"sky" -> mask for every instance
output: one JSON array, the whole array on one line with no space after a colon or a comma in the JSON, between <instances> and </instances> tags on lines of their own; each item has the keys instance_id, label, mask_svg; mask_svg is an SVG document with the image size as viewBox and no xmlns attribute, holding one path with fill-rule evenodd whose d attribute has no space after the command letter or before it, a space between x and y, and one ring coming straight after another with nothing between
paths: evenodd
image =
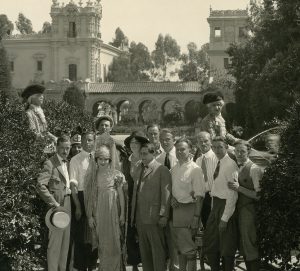
<instances>
[{"instance_id":1,"label":"sky","mask_svg":"<svg viewBox=\"0 0 300 271\"><path fill-rule=\"evenodd\" d=\"M182 51L187 51L186 47L189 42L195 42L199 48L209 41L209 26L207 22L207 17L209 17L209 9L211 5L213 10L234 9L245 9L249 3L249 0L101 0L103 11L103 15L101 27L102 40L107 43L113 40L115 29L119 26L130 41L141 42L148 47L150 51L154 50L156 40L160 33L164 35L169 34L175 39L180 46ZM50 11L52 0L0 0L0 14L6 14L11 21L15 22L20 11L32 21L33 27L36 32L42 29L43 22L47 21L51 22ZM58 2L67 4L70 0L58 0ZM87 0L82 0L84 6ZM74 0L76 4L80 0Z\"/></svg>"}]
</instances>

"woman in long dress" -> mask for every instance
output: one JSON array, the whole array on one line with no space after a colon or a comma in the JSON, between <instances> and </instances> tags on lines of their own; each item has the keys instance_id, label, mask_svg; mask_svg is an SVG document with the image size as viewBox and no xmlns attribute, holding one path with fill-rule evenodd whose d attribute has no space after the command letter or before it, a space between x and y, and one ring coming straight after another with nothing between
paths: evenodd
<instances>
[{"instance_id":1,"label":"woman in long dress","mask_svg":"<svg viewBox=\"0 0 300 271\"><path fill-rule=\"evenodd\" d=\"M94 247L98 247L99 258L100 262L99 271L121 271L125 270L123 254L122 228L125 222L125 206L124 195L122 186L125 181L124 175L119 171L114 169L112 165L111 152L111 148L105 145L101 145L95 152L95 162L91 169L93 173L91 178L87 179L86 196L86 210L89 226L92 230L94 238L92 243Z\"/></svg>"}]
</instances>

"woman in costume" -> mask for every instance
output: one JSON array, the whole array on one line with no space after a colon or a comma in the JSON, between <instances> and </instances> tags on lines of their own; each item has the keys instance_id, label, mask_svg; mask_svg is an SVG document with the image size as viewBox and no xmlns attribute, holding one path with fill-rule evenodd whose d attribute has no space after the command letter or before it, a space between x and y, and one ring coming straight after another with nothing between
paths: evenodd
<instances>
[{"instance_id":1,"label":"woman in costume","mask_svg":"<svg viewBox=\"0 0 300 271\"><path fill-rule=\"evenodd\" d=\"M98 247L99 257L100 262L99 271L121 271L125 270L124 251L124 241L123 226L125 222L125 203L123 189L122 187L125 181L124 175L119 171L114 169L114 158L115 146L109 135L104 135L107 144L100 144L98 148L95 152L95 162L91 163L86 181L85 200L85 207L89 226L92 231L92 243L93 247Z\"/></svg>"}]
</instances>

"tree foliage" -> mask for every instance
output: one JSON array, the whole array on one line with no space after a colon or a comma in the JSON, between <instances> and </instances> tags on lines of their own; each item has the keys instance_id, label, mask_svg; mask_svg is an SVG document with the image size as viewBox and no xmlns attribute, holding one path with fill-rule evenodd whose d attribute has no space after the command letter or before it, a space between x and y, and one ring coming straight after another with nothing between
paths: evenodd
<instances>
[{"instance_id":1,"label":"tree foliage","mask_svg":"<svg viewBox=\"0 0 300 271\"><path fill-rule=\"evenodd\" d=\"M6 35L10 35L12 32L14 28L14 26L13 24L8 18L5 14L0 14L0 42L3 36L4 37Z\"/></svg>"},{"instance_id":2,"label":"tree foliage","mask_svg":"<svg viewBox=\"0 0 300 271\"><path fill-rule=\"evenodd\" d=\"M43 23L42 31L40 31L44 34L51 33L52 27L51 23L46 21L46 22Z\"/></svg>"},{"instance_id":3,"label":"tree foliage","mask_svg":"<svg viewBox=\"0 0 300 271\"><path fill-rule=\"evenodd\" d=\"M18 30L21 34L30 34L34 32L33 29L31 20L25 17L26 16L22 13L19 13L18 18L19 19L15 22Z\"/></svg>"},{"instance_id":4,"label":"tree foliage","mask_svg":"<svg viewBox=\"0 0 300 271\"><path fill-rule=\"evenodd\" d=\"M77 107L78 108L84 109L85 105L85 97L82 91L74 84L67 88L63 96L63 100L69 104Z\"/></svg>"},{"instance_id":5,"label":"tree foliage","mask_svg":"<svg viewBox=\"0 0 300 271\"><path fill-rule=\"evenodd\" d=\"M41 267L45 267L47 243L47 230L44 221L45 214L47 209L45 205L37 195L35 190L37 173L41 170L42 162L47 158L43 152L44 142L35 142L35 136L28 128L28 121L24 109L24 105L17 100L7 99L2 95L0 95L0 117L2 121L0 123L0 130L1 134L0 141L0 204L1 208L0 225L0 248L1 254L9 258L11 266L13 270L41 270ZM46 101L44 107L50 130L53 132L56 128L65 129L75 129L79 124L86 128L92 129L92 119L90 115L71 106L63 102Z\"/></svg>"},{"instance_id":6,"label":"tree foliage","mask_svg":"<svg viewBox=\"0 0 300 271\"><path fill-rule=\"evenodd\" d=\"M254 133L263 129L265 123L275 118L283 119L286 115L286 110L293 102L300 92L300 83L299 79L300 69L299 63L300 59L300 28L298 24L299 20L299 5L298 1L288 0L265 0L261 6L252 3L251 10L251 16L249 22L249 29L252 33L245 42L239 45L232 45L228 52L232 58L231 73L236 79L237 84L236 93L236 100L239 113L237 116L238 123L245 128L250 133Z\"/></svg>"},{"instance_id":7,"label":"tree foliage","mask_svg":"<svg viewBox=\"0 0 300 271\"><path fill-rule=\"evenodd\" d=\"M112 43L111 41L109 44L115 47L119 48L123 46L128 46L128 39L123 32L119 26L115 31L115 37Z\"/></svg>"},{"instance_id":8,"label":"tree foliage","mask_svg":"<svg viewBox=\"0 0 300 271\"><path fill-rule=\"evenodd\" d=\"M119 56L114 58L113 61L109 67L108 76L107 75L108 81L115 82L124 82L133 81L133 76L131 71L130 62L130 58L127 53L126 55L125 53Z\"/></svg>"},{"instance_id":9,"label":"tree foliage","mask_svg":"<svg viewBox=\"0 0 300 271\"><path fill-rule=\"evenodd\" d=\"M177 60L179 59L180 55L180 47L177 43L177 41L168 34L164 36L161 34L159 34L158 38L155 44L155 50L152 52L151 57L153 62L156 69L156 70L153 70L153 74L158 73L157 69L162 71L162 80L167 80L167 70L168 66L172 64Z\"/></svg>"},{"instance_id":10,"label":"tree foliage","mask_svg":"<svg viewBox=\"0 0 300 271\"><path fill-rule=\"evenodd\" d=\"M112 63L109 67L108 78L109 81L116 82L141 81L149 81L149 75L147 71L152 68L152 64L149 51L147 47L142 43L140 41L137 45L135 42L131 42L129 50L129 53L124 53L114 59Z\"/></svg>"},{"instance_id":11,"label":"tree foliage","mask_svg":"<svg viewBox=\"0 0 300 271\"><path fill-rule=\"evenodd\" d=\"M280 270L300 270L299 248L300 240L300 201L299 197L300 191L300 149L299 145L300 137L300 100L298 100L287 115L287 121L284 123L285 127L281 135L281 140L280 151L277 160L272 163L267 169L261 182L261 196L258 205L259 239L261 251L261 256L267 261L276 263L280 266ZM298 252L297 261L291 262L291 256L296 256Z\"/></svg>"},{"instance_id":12,"label":"tree foliage","mask_svg":"<svg viewBox=\"0 0 300 271\"><path fill-rule=\"evenodd\" d=\"M197 46L194 42L190 42L187 46L188 50L188 54L184 54L181 56L182 64L178 74L180 79L183 81L198 81L202 84L206 81L208 80L208 73L209 69L208 54L207 54L209 47L208 49L209 44L205 44L200 48L202 49L198 50Z\"/></svg>"},{"instance_id":13,"label":"tree foliage","mask_svg":"<svg viewBox=\"0 0 300 271\"><path fill-rule=\"evenodd\" d=\"M152 65L150 54L148 49L144 44L140 42L137 44L133 41L130 46L129 53L130 51L130 66L134 81L148 81L150 76L146 74L145 71L147 71L152 68L153 64Z\"/></svg>"}]
</instances>

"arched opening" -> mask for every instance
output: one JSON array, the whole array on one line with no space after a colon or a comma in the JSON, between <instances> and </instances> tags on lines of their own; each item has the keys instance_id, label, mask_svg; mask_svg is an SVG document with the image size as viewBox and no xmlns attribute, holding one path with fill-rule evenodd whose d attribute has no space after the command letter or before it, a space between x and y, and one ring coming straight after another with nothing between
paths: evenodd
<instances>
[{"instance_id":1,"label":"arched opening","mask_svg":"<svg viewBox=\"0 0 300 271\"><path fill-rule=\"evenodd\" d=\"M121 124L132 124L136 123L136 117L135 113L133 109L133 103L128 100L121 100L117 105L117 115L118 123Z\"/></svg>"},{"instance_id":2,"label":"arched opening","mask_svg":"<svg viewBox=\"0 0 300 271\"><path fill-rule=\"evenodd\" d=\"M183 110L179 103L177 101L173 100L169 100L162 104L162 121L165 123L173 124L177 123L177 124L181 122L183 118Z\"/></svg>"},{"instance_id":3,"label":"arched opening","mask_svg":"<svg viewBox=\"0 0 300 271\"><path fill-rule=\"evenodd\" d=\"M158 122L160 119L160 113L158 110L158 108L155 102L151 100L144 100L139 106L139 117L138 121L142 123L148 124L149 123Z\"/></svg>"}]
</instances>

